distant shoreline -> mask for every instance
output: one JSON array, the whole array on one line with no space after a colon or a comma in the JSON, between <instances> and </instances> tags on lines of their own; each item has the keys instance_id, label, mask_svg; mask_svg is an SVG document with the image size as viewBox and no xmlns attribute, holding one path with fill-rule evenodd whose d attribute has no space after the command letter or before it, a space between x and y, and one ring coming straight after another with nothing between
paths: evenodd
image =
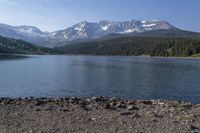
<instances>
[{"instance_id":1,"label":"distant shoreline","mask_svg":"<svg viewBox=\"0 0 200 133\"><path fill-rule=\"evenodd\" d=\"M200 57L171 57L173 56L168 57L156 56L137 56L140 57L153 58L166 58L179 59L200 59ZM136 55L135 57L137 57Z\"/></svg>"},{"instance_id":2,"label":"distant shoreline","mask_svg":"<svg viewBox=\"0 0 200 133\"><path fill-rule=\"evenodd\" d=\"M162 58L169 59L167 58L172 59L190 59L199 60L200 58L200 57L190 57L192 56L188 57L177 57L169 56L171 57L157 56L141 56L127 55L128 56L124 55L98 55L82 54L55 54L57 55L53 54L45 54L44 56L51 55L59 56L59 55L63 56L61 55L72 56L106 56L121 57L131 57L146 58L159 58L157 59ZM28 57L31 57L32 54L10 54L0 53L0 56L11 56L26 57L24 58ZM37 56L42 56L44 55L38 54L34 54L35 56L39 55Z\"/></svg>"},{"instance_id":3,"label":"distant shoreline","mask_svg":"<svg viewBox=\"0 0 200 133\"><path fill-rule=\"evenodd\" d=\"M116 132L120 131L127 132L164 132L168 133L183 132L200 132L200 104L193 104L179 101L169 100L124 100L116 98L101 97L84 98L72 97L57 98L59 99L51 98L36 98L32 97L21 99L23 98L0 98L0 120L1 118L0 127L0 131L3 132L74 132Z\"/></svg>"}]
</instances>

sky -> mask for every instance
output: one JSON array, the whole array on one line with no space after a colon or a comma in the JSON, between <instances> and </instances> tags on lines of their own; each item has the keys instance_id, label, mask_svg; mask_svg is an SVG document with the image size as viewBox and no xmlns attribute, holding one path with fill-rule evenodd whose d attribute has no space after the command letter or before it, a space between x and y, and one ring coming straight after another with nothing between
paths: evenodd
<instances>
[{"instance_id":1,"label":"sky","mask_svg":"<svg viewBox=\"0 0 200 133\"><path fill-rule=\"evenodd\" d=\"M3 23L11 25L28 25L35 26L39 28L43 31L52 31L64 29L75 24L85 20L89 22L97 22L102 20L125 21L134 19L143 20L150 20L152 19L165 20L169 22L173 25L186 30L195 31L200 32L200 0L0 0L0 23Z\"/></svg>"}]
</instances>

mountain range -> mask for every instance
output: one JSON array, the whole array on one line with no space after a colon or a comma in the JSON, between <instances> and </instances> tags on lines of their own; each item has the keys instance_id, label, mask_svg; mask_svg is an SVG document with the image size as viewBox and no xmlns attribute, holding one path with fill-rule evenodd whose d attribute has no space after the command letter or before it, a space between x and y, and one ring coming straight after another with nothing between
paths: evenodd
<instances>
[{"instance_id":1,"label":"mountain range","mask_svg":"<svg viewBox=\"0 0 200 133\"><path fill-rule=\"evenodd\" d=\"M167 22L168 21L154 20L144 20L146 21L134 20L121 22L111 21L107 21L103 20L105 21L95 22L90 22L84 21L67 28L63 30L60 30L52 32L44 32L39 29L39 28L32 26L25 26L27 25L19 26L12 26L4 24L0 24L0 35L6 37L25 40L26 41L41 46L53 47L66 44L73 42L80 41L84 41L88 40L95 39L116 35L118 36L123 35L138 35L142 33L146 33L150 31L165 30L171 30L175 31L180 29Z\"/></svg>"}]
</instances>

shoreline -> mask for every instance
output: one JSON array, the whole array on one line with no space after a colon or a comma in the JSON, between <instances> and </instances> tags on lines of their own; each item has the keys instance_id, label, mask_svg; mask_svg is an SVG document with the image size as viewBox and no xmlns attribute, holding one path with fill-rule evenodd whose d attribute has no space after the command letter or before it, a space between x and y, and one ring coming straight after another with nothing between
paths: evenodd
<instances>
[{"instance_id":1,"label":"shoreline","mask_svg":"<svg viewBox=\"0 0 200 133\"><path fill-rule=\"evenodd\" d=\"M35 55L31 54L1 54L0 52L0 57L1 55L3 56L7 56L5 55L12 56L21 56L27 58L25 57L30 58L32 57L30 56L38 56L36 55L41 56L46 56L50 55L55 56L64 56L62 55L69 56L99 56L99 57L103 56L107 56L120 57L130 57L145 58L160 59L187 59L196 60L200 60L200 57L191 57L193 56L185 57L175 57L171 56L167 57L161 56L144 56L140 55L142 56L127 55L91 55L87 54L89 55L83 54L43 54L45 55L39 54L33 54Z\"/></svg>"},{"instance_id":2,"label":"shoreline","mask_svg":"<svg viewBox=\"0 0 200 133\"><path fill-rule=\"evenodd\" d=\"M191 103L173 100L139 100L123 99L108 97L100 97L84 98L73 97L53 98L36 98L32 97L26 98L0 98L0 113L3 115L0 115L0 130L2 133L13 132L45 132L78 132L82 133L89 132L151 132L157 133L162 132L170 133L181 132L200 132L200 104L193 104Z\"/></svg>"},{"instance_id":3,"label":"shoreline","mask_svg":"<svg viewBox=\"0 0 200 133\"><path fill-rule=\"evenodd\" d=\"M169 58L170 60L170 58L174 59L172 58L177 59L198 59L196 60L200 59L200 57L190 57L192 56L186 57L179 57L171 56L167 57L161 56L145 56L141 55L137 56L131 55L96 55L82 54L62 54L60 55L73 56L101 56L99 57L103 56L107 56L120 57L131 57L146 58L167 58L165 59Z\"/></svg>"}]
</instances>

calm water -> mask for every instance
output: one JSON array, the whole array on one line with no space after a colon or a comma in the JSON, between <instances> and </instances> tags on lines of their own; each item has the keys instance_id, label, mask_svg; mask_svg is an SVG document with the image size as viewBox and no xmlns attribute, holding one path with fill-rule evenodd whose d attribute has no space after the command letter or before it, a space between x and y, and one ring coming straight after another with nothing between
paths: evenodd
<instances>
[{"instance_id":1,"label":"calm water","mask_svg":"<svg viewBox=\"0 0 200 133\"><path fill-rule=\"evenodd\" d=\"M137 99L177 99L196 103L200 103L200 60L182 59L140 58L142 57L123 57L101 56L33 56L33 58L23 58L15 60L0 60L0 97L25 97L30 96L43 97L80 96L89 97L98 95Z\"/></svg>"}]
</instances>

